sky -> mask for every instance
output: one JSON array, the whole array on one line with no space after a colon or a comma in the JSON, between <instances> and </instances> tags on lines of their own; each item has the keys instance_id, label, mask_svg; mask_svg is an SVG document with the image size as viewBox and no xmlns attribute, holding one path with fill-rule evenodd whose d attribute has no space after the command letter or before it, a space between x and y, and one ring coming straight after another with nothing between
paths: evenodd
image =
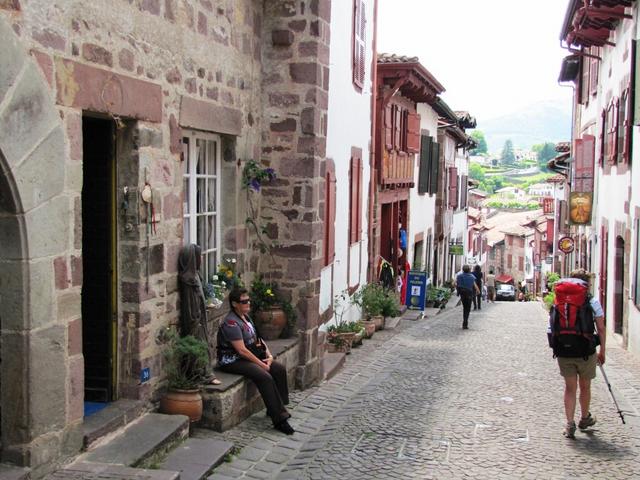
<instances>
[{"instance_id":1,"label":"sky","mask_svg":"<svg viewBox=\"0 0 640 480\"><path fill-rule=\"evenodd\" d=\"M480 121L504 115L540 101L557 100L570 108L571 88L558 86L557 80L562 60L570 52L560 47L560 32L569 0L378 0L377 52L419 57L420 62L446 89L442 97L453 110L466 110Z\"/></svg>"}]
</instances>

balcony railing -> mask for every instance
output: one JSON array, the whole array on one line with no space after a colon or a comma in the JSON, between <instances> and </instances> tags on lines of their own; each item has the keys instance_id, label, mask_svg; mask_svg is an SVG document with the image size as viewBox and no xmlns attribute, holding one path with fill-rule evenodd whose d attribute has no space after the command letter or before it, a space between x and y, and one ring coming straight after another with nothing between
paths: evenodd
<instances>
[{"instance_id":1,"label":"balcony railing","mask_svg":"<svg viewBox=\"0 0 640 480\"><path fill-rule=\"evenodd\" d=\"M383 149L382 164L380 170L380 185L389 187L394 185L399 186L414 187L414 155L403 152L390 151Z\"/></svg>"}]
</instances>

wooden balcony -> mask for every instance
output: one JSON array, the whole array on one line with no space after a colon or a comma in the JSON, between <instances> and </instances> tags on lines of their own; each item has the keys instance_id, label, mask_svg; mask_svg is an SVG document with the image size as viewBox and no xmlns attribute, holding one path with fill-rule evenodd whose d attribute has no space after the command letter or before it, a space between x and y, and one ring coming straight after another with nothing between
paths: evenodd
<instances>
[{"instance_id":1,"label":"wooden balcony","mask_svg":"<svg viewBox=\"0 0 640 480\"><path fill-rule=\"evenodd\" d=\"M414 155L403 152L389 151L383 148L382 163L380 167L380 186L384 188L397 187L405 187L409 188L414 186L414 163L415 165Z\"/></svg>"}]
</instances>

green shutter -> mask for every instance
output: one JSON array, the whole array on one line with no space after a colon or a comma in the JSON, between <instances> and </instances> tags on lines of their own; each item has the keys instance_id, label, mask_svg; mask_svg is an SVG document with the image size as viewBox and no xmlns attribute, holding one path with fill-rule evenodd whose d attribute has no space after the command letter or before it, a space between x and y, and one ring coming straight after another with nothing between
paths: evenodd
<instances>
[{"instance_id":1,"label":"green shutter","mask_svg":"<svg viewBox=\"0 0 640 480\"><path fill-rule=\"evenodd\" d=\"M430 193L437 194L438 188L439 166L439 144L436 142L432 142L431 147L431 160L432 166L430 182Z\"/></svg>"},{"instance_id":2,"label":"green shutter","mask_svg":"<svg viewBox=\"0 0 640 480\"><path fill-rule=\"evenodd\" d=\"M419 179L418 184L418 193L423 194L429 192L431 161L431 150L432 138L426 135L422 135L421 138Z\"/></svg>"}]
</instances>

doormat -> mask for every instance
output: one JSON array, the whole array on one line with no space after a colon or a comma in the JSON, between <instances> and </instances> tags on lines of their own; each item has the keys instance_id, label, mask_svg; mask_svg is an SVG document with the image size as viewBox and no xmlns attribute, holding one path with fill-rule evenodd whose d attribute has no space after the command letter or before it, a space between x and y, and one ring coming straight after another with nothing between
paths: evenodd
<instances>
[{"instance_id":1,"label":"doormat","mask_svg":"<svg viewBox=\"0 0 640 480\"><path fill-rule=\"evenodd\" d=\"M108 403L100 402L93 402L85 401L84 404L84 417L88 417L98 412L106 407L107 407Z\"/></svg>"}]
</instances>

